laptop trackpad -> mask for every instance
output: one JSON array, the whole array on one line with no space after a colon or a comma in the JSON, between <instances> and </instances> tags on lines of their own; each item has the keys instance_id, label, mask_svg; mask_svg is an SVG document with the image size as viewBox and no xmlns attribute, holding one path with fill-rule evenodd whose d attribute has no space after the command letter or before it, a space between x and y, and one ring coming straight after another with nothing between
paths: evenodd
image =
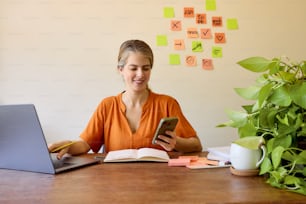
<instances>
[{"instance_id":1,"label":"laptop trackpad","mask_svg":"<svg viewBox=\"0 0 306 204\"><path fill-rule=\"evenodd\" d=\"M71 166L76 164L77 163L73 162L71 158L69 157L64 157L60 160L57 159L56 156L57 155L51 154L53 165L55 169L58 169L59 168Z\"/></svg>"}]
</instances>

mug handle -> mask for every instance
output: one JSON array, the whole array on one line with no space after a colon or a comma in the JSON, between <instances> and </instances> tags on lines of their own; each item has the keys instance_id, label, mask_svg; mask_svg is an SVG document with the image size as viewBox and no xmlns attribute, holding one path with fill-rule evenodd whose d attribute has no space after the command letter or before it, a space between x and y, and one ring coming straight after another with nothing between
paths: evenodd
<instances>
[{"instance_id":1,"label":"mug handle","mask_svg":"<svg viewBox=\"0 0 306 204\"><path fill-rule=\"evenodd\" d=\"M262 156L260 160L256 163L256 167L260 167L259 166L263 161L265 157L266 153L266 149L265 145L261 145L262 152Z\"/></svg>"}]
</instances>

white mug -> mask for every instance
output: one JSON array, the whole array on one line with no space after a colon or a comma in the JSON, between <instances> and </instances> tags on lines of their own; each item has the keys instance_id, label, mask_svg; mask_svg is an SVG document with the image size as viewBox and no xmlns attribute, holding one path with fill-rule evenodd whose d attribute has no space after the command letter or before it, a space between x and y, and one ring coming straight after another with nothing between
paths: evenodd
<instances>
[{"instance_id":1,"label":"white mug","mask_svg":"<svg viewBox=\"0 0 306 204\"><path fill-rule=\"evenodd\" d=\"M266 152L265 146L261 145L260 149L249 149L241 146L235 143L231 143L230 154L230 160L233 167L238 170L244 170L257 169L262 162L265 156Z\"/></svg>"}]
</instances>

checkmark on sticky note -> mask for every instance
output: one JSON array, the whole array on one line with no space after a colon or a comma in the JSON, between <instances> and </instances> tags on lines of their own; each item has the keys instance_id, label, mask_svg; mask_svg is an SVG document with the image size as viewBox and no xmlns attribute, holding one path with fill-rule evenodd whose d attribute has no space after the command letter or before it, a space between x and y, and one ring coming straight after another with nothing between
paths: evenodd
<instances>
[{"instance_id":1,"label":"checkmark on sticky note","mask_svg":"<svg viewBox=\"0 0 306 204\"><path fill-rule=\"evenodd\" d=\"M170 54L169 57L169 64L174 65L180 65L181 64L180 59L180 55L178 54Z\"/></svg>"}]
</instances>

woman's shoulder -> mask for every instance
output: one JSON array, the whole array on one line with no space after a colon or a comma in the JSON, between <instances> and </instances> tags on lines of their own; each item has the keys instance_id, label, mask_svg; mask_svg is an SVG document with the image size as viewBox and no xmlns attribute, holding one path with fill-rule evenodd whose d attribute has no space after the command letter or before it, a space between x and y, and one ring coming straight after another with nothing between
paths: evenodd
<instances>
[{"instance_id":1,"label":"woman's shoulder","mask_svg":"<svg viewBox=\"0 0 306 204\"><path fill-rule=\"evenodd\" d=\"M158 93L152 92L151 92L153 100L158 101L164 101L173 102L177 103L177 100L172 96L165 94Z\"/></svg>"},{"instance_id":2,"label":"woman's shoulder","mask_svg":"<svg viewBox=\"0 0 306 204\"><path fill-rule=\"evenodd\" d=\"M108 96L102 99L100 103L100 105L104 104L105 105L115 104L120 103L121 93L115 96Z\"/></svg>"}]
</instances>

